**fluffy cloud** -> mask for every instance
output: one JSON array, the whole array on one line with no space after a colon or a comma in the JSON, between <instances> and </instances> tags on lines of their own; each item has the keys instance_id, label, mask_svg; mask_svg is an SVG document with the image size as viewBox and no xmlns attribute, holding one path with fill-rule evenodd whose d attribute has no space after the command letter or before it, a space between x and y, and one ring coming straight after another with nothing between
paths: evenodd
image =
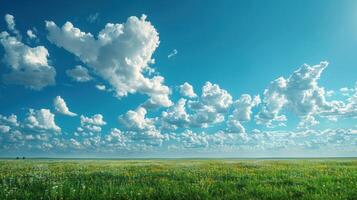
<instances>
[{"instance_id":1,"label":"fluffy cloud","mask_svg":"<svg viewBox=\"0 0 357 200\"><path fill-rule=\"evenodd\" d=\"M187 148L195 148L204 147L202 148L208 147L209 144L207 136L203 133L202 134L194 133L194 132L190 130L187 130L183 132L180 138L180 142Z\"/></svg>"},{"instance_id":2,"label":"fluffy cloud","mask_svg":"<svg viewBox=\"0 0 357 200\"><path fill-rule=\"evenodd\" d=\"M0 125L0 133L8 133L10 130L10 126L2 125Z\"/></svg>"},{"instance_id":3,"label":"fluffy cloud","mask_svg":"<svg viewBox=\"0 0 357 200\"><path fill-rule=\"evenodd\" d=\"M97 84L96 87L98 90L105 91L106 90L106 86L104 85Z\"/></svg>"},{"instance_id":4,"label":"fluffy cloud","mask_svg":"<svg viewBox=\"0 0 357 200\"><path fill-rule=\"evenodd\" d=\"M6 14L4 18L6 23L7 23L7 26L10 31L16 30L15 29L15 21L13 15L7 14Z\"/></svg>"},{"instance_id":5,"label":"fluffy cloud","mask_svg":"<svg viewBox=\"0 0 357 200\"><path fill-rule=\"evenodd\" d=\"M228 120L226 122L227 126L227 130L225 131L232 133L244 133L246 132L244 126L243 128L242 122L246 122L251 120L252 110L252 108L260 104L261 101L259 95L258 95L253 98L250 95L246 94L242 94L240 98L233 103L233 109L234 107L232 114L228 116Z\"/></svg>"},{"instance_id":6,"label":"fluffy cloud","mask_svg":"<svg viewBox=\"0 0 357 200\"><path fill-rule=\"evenodd\" d=\"M100 114L96 114L91 117L86 117L82 115L81 114L80 121L82 125L87 124L89 124L101 126L105 125L107 123L104 121L104 117Z\"/></svg>"},{"instance_id":7,"label":"fluffy cloud","mask_svg":"<svg viewBox=\"0 0 357 200\"><path fill-rule=\"evenodd\" d=\"M242 122L234 118L234 116L230 115L228 118L227 123L226 121L227 128L227 132L234 133L245 133L246 131L244 127L241 123Z\"/></svg>"},{"instance_id":8,"label":"fluffy cloud","mask_svg":"<svg viewBox=\"0 0 357 200\"><path fill-rule=\"evenodd\" d=\"M17 120L17 116L13 114L11 114L11 115L7 117L5 116L0 115L0 123L3 124L9 125L12 126L19 126L19 124Z\"/></svg>"},{"instance_id":9,"label":"fluffy cloud","mask_svg":"<svg viewBox=\"0 0 357 200\"><path fill-rule=\"evenodd\" d=\"M37 37L35 33L31 30L27 30L26 35L27 33L27 36L31 39L36 39Z\"/></svg>"},{"instance_id":10,"label":"fluffy cloud","mask_svg":"<svg viewBox=\"0 0 357 200\"><path fill-rule=\"evenodd\" d=\"M213 125L224 121L225 115L227 114L232 103L232 98L230 94L225 90L220 88L217 84L213 84L208 81L202 88L202 93L199 99L193 100L179 99L177 103L170 107L165 111L163 111L160 120L162 129L175 130L178 128L192 128L199 127L206 128ZM181 89L191 85L184 83L186 84L181 85ZM195 94L192 89L191 94Z\"/></svg>"},{"instance_id":11,"label":"fluffy cloud","mask_svg":"<svg viewBox=\"0 0 357 200\"><path fill-rule=\"evenodd\" d=\"M15 26L16 26L14 16L9 14L6 14L4 18L6 23L7 23L7 27L11 32L15 34L18 39L21 40L21 35L18 30L17 30Z\"/></svg>"},{"instance_id":12,"label":"fluffy cloud","mask_svg":"<svg viewBox=\"0 0 357 200\"><path fill-rule=\"evenodd\" d=\"M219 123L224 120L224 115L228 110L232 103L232 98L230 94L225 90L220 88L219 85L210 83L211 82L206 82L202 89L202 93L199 100L195 101L189 101L188 106L192 111L193 113L191 117L191 126L207 127L212 124Z\"/></svg>"},{"instance_id":13,"label":"fluffy cloud","mask_svg":"<svg viewBox=\"0 0 357 200\"><path fill-rule=\"evenodd\" d=\"M66 103L62 97L58 96L54 99L53 103L56 111L62 114L70 116L77 116L77 114L70 111L69 110L69 109L66 104Z\"/></svg>"},{"instance_id":14,"label":"fluffy cloud","mask_svg":"<svg viewBox=\"0 0 357 200\"><path fill-rule=\"evenodd\" d=\"M126 113L118 118L120 124L127 130L132 131L136 131L151 130L155 129L154 122L154 120L145 117L147 113L146 109L142 107L140 107L135 110L136 111L130 110Z\"/></svg>"},{"instance_id":15,"label":"fluffy cloud","mask_svg":"<svg viewBox=\"0 0 357 200\"><path fill-rule=\"evenodd\" d=\"M169 108L165 111L162 112L162 116L161 119L163 124L162 125L166 127L164 128L171 129L176 129L179 127L187 127L190 123L190 116L186 111L185 105L187 100L182 98L176 103L176 104Z\"/></svg>"},{"instance_id":16,"label":"fluffy cloud","mask_svg":"<svg viewBox=\"0 0 357 200\"><path fill-rule=\"evenodd\" d=\"M0 42L4 48L5 54L3 59L5 63L9 66L9 73L2 75L3 81L8 84L12 84L23 85L28 88L36 90L40 90L45 87L51 85L55 85L55 78L56 72L54 68L48 64L48 60L49 54L47 49L43 46L39 46L32 48L28 46L21 42L18 38L10 36L10 34L6 32L0 32ZM11 17L8 19L10 23L12 18ZM10 29L12 25L8 23Z\"/></svg>"},{"instance_id":17,"label":"fluffy cloud","mask_svg":"<svg viewBox=\"0 0 357 200\"><path fill-rule=\"evenodd\" d=\"M72 78L72 80L79 82L87 82L93 79L89 74L88 70L84 67L80 65L78 65L71 69L66 70L66 74L70 77Z\"/></svg>"},{"instance_id":18,"label":"fluffy cloud","mask_svg":"<svg viewBox=\"0 0 357 200\"><path fill-rule=\"evenodd\" d=\"M113 128L108 135L105 136L105 141L106 141L114 145L125 146L125 143L126 139L123 133L123 132L116 128Z\"/></svg>"},{"instance_id":19,"label":"fluffy cloud","mask_svg":"<svg viewBox=\"0 0 357 200\"><path fill-rule=\"evenodd\" d=\"M83 132L83 128L84 128L89 131L94 132L101 132L101 126L102 126L106 125L106 121L105 123L104 119L103 115L99 114L96 114L91 117L88 117L81 115L80 118L81 127L76 130L80 130L78 131Z\"/></svg>"},{"instance_id":20,"label":"fluffy cloud","mask_svg":"<svg viewBox=\"0 0 357 200\"><path fill-rule=\"evenodd\" d=\"M156 119L146 118L147 113L146 109L142 107L138 107L135 111L131 110L130 110L126 113L118 118L119 122L127 132L130 138L136 141L146 143L144 144L156 145L160 145L162 142L164 137L156 127L155 124Z\"/></svg>"},{"instance_id":21,"label":"fluffy cloud","mask_svg":"<svg viewBox=\"0 0 357 200\"><path fill-rule=\"evenodd\" d=\"M233 117L239 121L249 121L251 120L252 108L260 104L261 101L259 95L253 98L249 95L247 94L243 94L238 100L234 102L233 106L234 108L233 113Z\"/></svg>"},{"instance_id":22,"label":"fluffy cloud","mask_svg":"<svg viewBox=\"0 0 357 200\"><path fill-rule=\"evenodd\" d=\"M220 88L219 85L210 83L211 82L206 82L202 89L201 100L203 104L211 107L218 112L223 112L227 110L230 106L232 103L232 98L230 94L225 90Z\"/></svg>"},{"instance_id":23,"label":"fluffy cloud","mask_svg":"<svg viewBox=\"0 0 357 200\"><path fill-rule=\"evenodd\" d=\"M194 91L192 85L188 84L190 83L185 82L185 83L179 86L180 93L182 96L192 98L197 97L197 96Z\"/></svg>"},{"instance_id":24,"label":"fluffy cloud","mask_svg":"<svg viewBox=\"0 0 357 200\"><path fill-rule=\"evenodd\" d=\"M340 91L341 91L343 96L347 98L345 101L331 101L330 103L331 109L327 110L324 110L319 113L320 116L325 117L331 120L335 121L339 119L340 118L344 119L349 118L357 118L357 83L356 81L354 88L341 88Z\"/></svg>"},{"instance_id":25,"label":"fluffy cloud","mask_svg":"<svg viewBox=\"0 0 357 200\"><path fill-rule=\"evenodd\" d=\"M58 46L63 48L77 56L83 62L93 69L99 76L108 81L115 90L118 97L126 96L129 93L134 93L138 92L150 96L147 106L162 106L169 107L172 103L168 97L171 91L168 87L163 84L164 80L163 76L158 76L148 77L146 73L152 69L148 66L152 61L152 55L159 44L159 37L157 32L150 22L146 21L146 16L143 15L139 20L137 17L129 17L126 23L122 24L117 24L109 23L98 34L97 39L90 33L83 32L79 29L74 27L72 23L66 22L61 29L53 21L47 21L46 25L48 32L48 39Z\"/></svg>"},{"instance_id":26,"label":"fluffy cloud","mask_svg":"<svg viewBox=\"0 0 357 200\"><path fill-rule=\"evenodd\" d=\"M52 130L55 132L60 132L61 130L62 129L58 126L56 124L54 118L56 116L47 109L42 109L38 110L30 109L26 119L26 126L32 129L45 130Z\"/></svg>"},{"instance_id":27,"label":"fluffy cloud","mask_svg":"<svg viewBox=\"0 0 357 200\"><path fill-rule=\"evenodd\" d=\"M303 122L300 124L317 124L312 116L322 111L331 109L331 104L326 101L324 88L319 86L317 82L321 75L321 74L328 64L327 62L321 62L319 65L310 66L305 64L297 70L287 79L281 77L273 81L268 88L264 91L263 106L261 110L256 117L258 123L260 123L272 126L274 121L281 122L286 121L286 116L280 114L283 108L286 108L294 113L303 120L310 120L310 122Z\"/></svg>"}]
</instances>

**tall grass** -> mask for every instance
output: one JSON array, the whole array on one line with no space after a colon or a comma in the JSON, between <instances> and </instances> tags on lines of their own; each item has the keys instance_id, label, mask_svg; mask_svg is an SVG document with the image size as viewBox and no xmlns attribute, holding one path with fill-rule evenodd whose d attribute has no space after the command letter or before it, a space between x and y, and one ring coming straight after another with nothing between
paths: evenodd
<instances>
[{"instance_id":1,"label":"tall grass","mask_svg":"<svg viewBox=\"0 0 357 200\"><path fill-rule=\"evenodd\" d=\"M166 160L106 161L102 160L94 161L76 161L50 160L46 161L30 160L2 160L0 164L0 199L144 199L283 199L322 199L326 200L345 199L357 199L357 160L306 160L274 161L252 160L247 161L231 160Z\"/></svg>"}]
</instances>

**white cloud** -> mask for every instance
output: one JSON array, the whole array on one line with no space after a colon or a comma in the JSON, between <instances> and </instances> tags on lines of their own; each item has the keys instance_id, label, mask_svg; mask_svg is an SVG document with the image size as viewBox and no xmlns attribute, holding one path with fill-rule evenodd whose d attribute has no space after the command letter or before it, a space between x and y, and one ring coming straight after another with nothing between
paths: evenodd
<instances>
[{"instance_id":1,"label":"white cloud","mask_svg":"<svg viewBox=\"0 0 357 200\"><path fill-rule=\"evenodd\" d=\"M135 131L151 130L155 129L154 122L154 120L153 119L149 119L145 117L147 113L146 109L142 107L140 107L135 110L136 111L130 110L126 113L118 118L119 120L119 122L126 130Z\"/></svg>"},{"instance_id":2,"label":"white cloud","mask_svg":"<svg viewBox=\"0 0 357 200\"><path fill-rule=\"evenodd\" d=\"M9 30L13 31L14 29L15 31L15 21L13 15L7 14L6 14L4 18L7 24Z\"/></svg>"},{"instance_id":3,"label":"white cloud","mask_svg":"<svg viewBox=\"0 0 357 200\"><path fill-rule=\"evenodd\" d=\"M66 70L66 74L70 77L72 78L72 80L79 82L87 82L93 79L89 74L88 69L80 65L78 65L71 69Z\"/></svg>"},{"instance_id":4,"label":"white cloud","mask_svg":"<svg viewBox=\"0 0 357 200\"><path fill-rule=\"evenodd\" d=\"M178 53L177 49L173 49L172 53L171 51L170 54L169 53L168 58L170 58L176 56Z\"/></svg>"},{"instance_id":5,"label":"white cloud","mask_svg":"<svg viewBox=\"0 0 357 200\"><path fill-rule=\"evenodd\" d=\"M329 102L330 104L331 109L327 110L324 110L319 113L320 116L325 117L331 120L336 121L340 118L357 118L357 83L356 81L354 88L341 88L340 90L342 93L347 99L343 101L333 101Z\"/></svg>"},{"instance_id":6,"label":"white cloud","mask_svg":"<svg viewBox=\"0 0 357 200\"><path fill-rule=\"evenodd\" d=\"M192 98L197 97L197 96L194 91L192 85L188 84L190 83L185 82L185 83L179 86L180 93L182 96Z\"/></svg>"},{"instance_id":7,"label":"white cloud","mask_svg":"<svg viewBox=\"0 0 357 200\"><path fill-rule=\"evenodd\" d=\"M26 119L26 126L32 129L47 130L52 130L56 132L60 132L61 130L62 129L58 126L56 124L54 120L55 115L52 113L47 109L42 109L38 110L30 109Z\"/></svg>"},{"instance_id":8,"label":"white cloud","mask_svg":"<svg viewBox=\"0 0 357 200\"><path fill-rule=\"evenodd\" d=\"M160 120L160 127L165 130L175 130L178 128L188 128L201 127L206 128L213 125L224 121L225 115L229 110L232 103L232 98L230 94L225 90L221 89L218 85L207 82L202 88L202 92L201 97L196 100L187 100L183 98L179 99L177 103L170 107L165 111L163 111ZM188 84L182 84L183 88L190 85ZM194 93L192 89L190 97ZM187 106L187 112L186 109L186 104Z\"/></svg>"},{"instance_id":9,"label":"white cloud","mask_svg":"<svg viewBox=\"0 0 357 200\"><path fill-rule=\"evenodd\" d=\"M142 107L138 107L135 111L131 110L130 110L126 113L123 115L119 116L118 120L119 122L127 132L127 133L133 140L146 143L146 144L155 145L159 145L161 144L164 137L157 129L155 125L155 119L150 118L146 118L147 113L146 109Z\"/></svg>"},{"instance_id":10,"label":"white cloud","mask_svg":"<svg viewBox=\"0 0 357 200\"><path fill-rule=\"evenodd\" d=\"M269 88L264 91L263 106L261 110L256 117L258 123L267 124L265 125L271 126L274 121L282 122L287 120L286 119L285 115L279 115L284 107L303 119L310 119L311 125L316 124L316 119L312 120L312 116L322 111L331 109L331 103L326 101L324 88L319 86L317 82L321 75L321 74L328 64L327 62L321 62L319 65L310 66L305 64L297 70L287 79L281 77L270 83Z\"/></svg>"},{"instance_id":11,"label":"white cloud","mask_svg":"<svg viewBox=\"0 0 357 200\"><path fill-rule=\"evenodd\" d=\"M227 123L226 121L227 127L227 131L231 133L233 132L234 133L244 133L246 132L244 127L239 120L235 119L231 114L228 118Z\"/></svg>"},{"instance_id":12,"label":"white cloud","mask_svg":"<svg viewBox=\"0 0 357 200\"><path fill-rule=\"evenodd\" d=\"M211 82L206 82L202 89L202 93L200 99L196 101L188 101L188 107L192 110L193 114L191 116L190 122L191 126L206 127L224 121L224 115L228 110L232 103L232 98L230 94L225 90L220 88L219 85L210 83Z\"/></svg>"},{"instance_id":13,"label":"white cloud","mask_svg":"<svg viewBox=\"0 0 357 200\"><path fill-rule=\"evenodd\" d=\"M5 63L9 66L10 72L6 74L2 75L3 81L8 84L12 84L23 85L27 88L36 90L40 90L45 87L51 85L55 85L55 78L56 72L54 68L48 64L48 58L49 54L47 49L43 46L39 46L32 48L24 44L16 38L11 36L6 32L2 32L0 35L0 42L5 50L5 54L3 59Z\"/></svg>"},{"instance_id":14,"label":"white cloud","mask_svg":"<svg viewBox=\"0 0 357 200\"><path fill-rule=\"evenodd\" d=\"M145 72L150 71L149 65L152 60L152 55L158 46L159 42L159 37L157 32L150 22L146 21L146 16L143 15L139 20L137 17L129 17L126 23L122 24L116 24L108 23L103 30L100 31L96 39L91 33L86 33L75 27L70 22L66 22L61 29L53 21L47 21L46 25L48 32L48 39L58 46L63 48L77 56L97 73L101 77L109 82L114 88L118 97L122 97L132 93L138 92L150 96L149 101L146 105L155 106L162 106L169 107L172 103L168 97L171 92L169 88L163 84L164 80L162 76L147 77Z\"/></svg>"},{"instance_id":15,"label":"white cloud","mask_svg":"<svg viewBox=\"0 0 357 200\"><path fill-rule=\"evenodd\" d=\"M77 114L70 111L69 110L64 99L59 96L56 96L53 102L56 112L57 111L62 114L70 116L77 116Z\"/></svg>"},{"instance_id":16,"label":"white cloud","mask_svg":"<svg viewBox=\"0 0 357 200\"><path fill-rule=\"evenodd\" d=\"M10 130L10 126L2 125L0 125L0 133L8 133Z\"/></svg>"},{"instance_id":17,"label":"white cloud","mask_svg":"<svg viewBox=\"0 0 357 200\"><path fill-rule=\"evenodd\" d=\"M162 112L162 117L160 118L164 121L161 123L165 123L165 122L172 125L166 128L172 129L176 129L179 127L187 127L190 123L190 117L188 113L186 112L185 105L187 100L182 98L176 103L176 104L171 107L170 107L165 111Z\"/></svg>"},{"instance_id":18,"label":"white cloud","mask_svg":"<svg viewBox=\"0 0 357 200\"><path fill-rule=\"evenodd\" d=\"M123 132L120 130L116 128L114 128L110 130L110 133L105 136L104 139L106 142L106 146L108 146L110 148L116 147L116 148L120 147L119 148L127 146L126 144L127 140L127 139Z\"/></svg>"},{"instance_id":19,"label":"white cloud","mask_svg":"<svg viewBox=\"0 0 357 200\"><path fill-rule=\"evenodd\" d=\"M96 87L98 90L105 91L106 90L106 86L104 85L97 84Z\"/></svg>"},{"instance_id":20,"label":"white cloud","mask_svg":"<svg viewBox=\"0 0 357 200\"><path fill-rule=\"evenodd\" d=\"M252 110L252 108L260 104L261 101L259 95L258 95L253 98L250 95L246 94L242 94L240 98L233 103L233 108L232 114L228 116L228 120L226 122L227 128L226 132L233 133L239 133L241 134L247 132L242 124L242 122L246 122L251 120Z\"/></svg>"},{"instance_id":21,"label":"white cloud","mask_svg":"<svg viewBox=\"0 0 357 200\"><path fill-rule=\"evenodd\" d=\"M36 39L37 37L35 33L31 30L27 30L26 35L27 33L27 36L31 39Z\"/></svg>"},{"instance_id":22,"label":"white cloud","mask_svg":"<svg viewBox=\"0 0 357 200\"><path fill-rule=\"evenodd\" d=\"M261 101L259 95L258 95L253 98L249 95L247 94L243 94L238 100L234 102L233 106L234 108L233 112L233 116L236 120L241 121L249 121L251 120L252 108L260 104Z\"/></svg>"},{"instance_id":23,"label":"white cloud","mask_svg":"<svg viewBox=\"0 0 357 200\"><path fill-rule=\"evenodd\" d=\"M101 126L106 125L106 121L105 123L103 115L99 114L96 114L91 117L88 117L81 115L80 119L81 125L91 124L92 125Z\"/></svg>"},{"instance_id":24,"label":"white cloud","mask_svg":"<svg viewBox=\"0 0 357 200\"><path fill-rule=\"evenodd\" d=\"M17 116L13 114L11 114L11 115L7 117L5 116L0 115L0 122L1 124L5 124L11 126L19 126L19 124L17 120Z\"/></svg>"},{"instance_id":25,"label":"white cloud","mask_svg":"<svg viewBox=\"0 0 357 200\"><path fill-rule=\"evenodd\" d=\"M11 32L15 34L18 39L21 40L21 35L18 30L17 30L15 26L16 26L14 16L9 14L6 14L4 18L6 23L7 23L7 27Z\"/></svg>"},{"instance_id":26,"label":"white cloud","mask_svg":"<svg viewBox=\"0 0 357 200\"><path fill-rule=\"evenodd\" d=\"M104 119L103 115L99 114L96 114L90 117L87 117L83 115L80 116L80 119L81 127L78 127L76 131L81 132L82 136L90 135L94 135L93 132L98 133L102 131L102 128L100 128L108 123L104 121Z\"/></svg>"},{"instance_id":27,"label":"white cloud","mask_svg":"<svg viewBox=\"0 0 357 200\"><path fill-rule=\"evenodd\" d=\"M87 20L89 23L93 23L97 22L99 17L99 13L94 13L96 14L92 14L88 16Z\"/></svg>"},{"instance_id":28,"label":"white cloud","mask_svg":"<svg viewBox=\"0 0 357 200\"><path fill-rule=\"evenodd\" d=\"M212 107L215 111L220 112L224 112L229 108L232 103L232 98L230 94L225 90L220 88L219 85L210 83L211 82L206 82L202 89L201 100L203 104Z\"/></svg>"},{"instance_id":29,"label":"white cloud","mask_svg":"<svg viewBox=\"0 0 357 200\"><path fill-rule=\"evenodd\" d=\"M180 139L183 145L187 148L191 148L208 147L209 144L207 136L204 133L200 134L194 132L190 130L185 130L180 137Z\"/></svg>"}]
</instances>

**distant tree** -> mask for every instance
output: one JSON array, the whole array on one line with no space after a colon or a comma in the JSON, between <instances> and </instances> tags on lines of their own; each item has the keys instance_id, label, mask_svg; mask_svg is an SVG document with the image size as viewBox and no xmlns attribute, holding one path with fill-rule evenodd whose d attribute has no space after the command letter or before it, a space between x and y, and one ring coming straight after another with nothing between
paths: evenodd
<instances>
[{"instance_id":1,"label":"distant tree","mask_svg":"<svg viewBox=\"0 0 357 200\"><path fill-rule=\"evenodd\" d=\"M22 159L25 159L25 156L23 156Z\"/></svg>"},{"instance_id":2,"label":"distant tree","mask_svg":"<svg viewBox=\"0 0 357 200\"><path fill-rule=\"evenodd\" d=\"M16 158L17 159L19 159L18 155Z\"/></svg>"}]
</instances>

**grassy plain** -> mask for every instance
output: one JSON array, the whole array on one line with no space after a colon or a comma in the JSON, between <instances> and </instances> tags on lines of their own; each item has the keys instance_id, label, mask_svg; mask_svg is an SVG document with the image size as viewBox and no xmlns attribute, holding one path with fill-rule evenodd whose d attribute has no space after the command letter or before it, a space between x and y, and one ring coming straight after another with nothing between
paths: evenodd
<instances>
[{"instance_id":1,"label":"grassy plain","mask_svg":"<svg viewBox=\"0 0 357 200\"><path fill-rule=\"evenodd\" d=\"M306 160L185 160L176 160L0 160L0 199L138 199L263 199L315 199L334 200L338 199L357 200L357 159L340 159L322 160L316 159Z\"/></svg>"}]
</instances>

